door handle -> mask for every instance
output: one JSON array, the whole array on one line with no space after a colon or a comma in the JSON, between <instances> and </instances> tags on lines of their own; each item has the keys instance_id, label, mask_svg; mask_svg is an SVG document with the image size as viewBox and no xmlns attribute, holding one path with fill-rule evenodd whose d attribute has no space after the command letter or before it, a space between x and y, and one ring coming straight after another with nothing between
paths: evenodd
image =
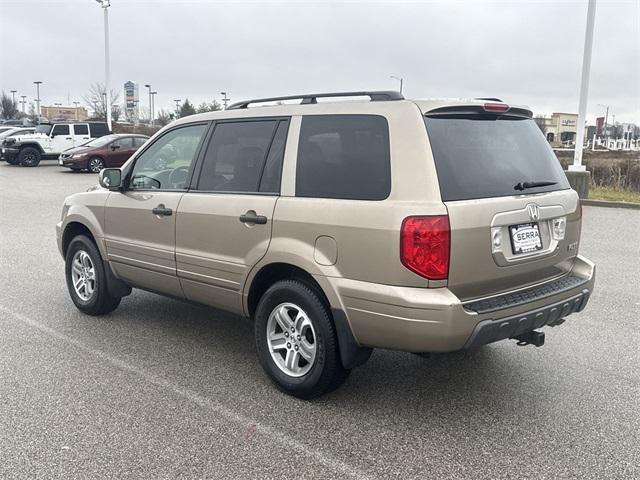
<instances>
[{"instance_id":1,"label":"door handle","mask_svg":"<svg viewBox=\"0 0 640 480\"><path fill-rule=\"evenodd\" d=\"M164 204L159 204L158 206L152 209L152 213L155 215L160 216L171 216L173 212L171 208L166 208Z\"/></svg>"},{"instance_id":2,"label":"door handle","mask_svg":"<svg viewBox=\"0 0 640 480\"><path fill-rule=\"evenodd\" d=\"M74 138L70 137L66 137L67 140L71 140Z\"/></svg>"},{"instance_id":3,"label":"door handle","mask_svg":"<svg viewBox=\"0 0 640 480\"><path fill-rule=\"evenodd\" d=\"M258 215L254 210L249 210L244 214L240 215L239 219L241 223L260 224L267 224L267 216Z\"/></svg>"}]
</instances>

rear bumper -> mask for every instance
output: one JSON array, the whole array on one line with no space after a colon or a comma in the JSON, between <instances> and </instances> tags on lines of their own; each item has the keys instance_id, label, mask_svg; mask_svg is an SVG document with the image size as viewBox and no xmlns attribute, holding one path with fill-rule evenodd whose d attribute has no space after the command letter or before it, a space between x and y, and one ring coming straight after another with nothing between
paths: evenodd
<instances>
[{"instance_id":1,"label":"rear bumper","mask_svg":"<svg viewBox=\"0 0 640 480\"><path fill-rule=\"evenodd\" d=\"M535 287L540 291L531 292L531 288L499 296L504 298L491 302L488 308L485 300L480 301L485 308L475 311L470 308L479 302L464 303L447 288L416 288L398 287L334 278L330 280L337 293L356 341L361 346L384 348L415 352L444 352L476 347L480 345L507 338L547 325L558 325L566 316L584 309L595 283L595 265L584 257L578 256L571 271L563 279L574 276L578 280L564 281L555 280Z\"/></svg>"}]
</instances>

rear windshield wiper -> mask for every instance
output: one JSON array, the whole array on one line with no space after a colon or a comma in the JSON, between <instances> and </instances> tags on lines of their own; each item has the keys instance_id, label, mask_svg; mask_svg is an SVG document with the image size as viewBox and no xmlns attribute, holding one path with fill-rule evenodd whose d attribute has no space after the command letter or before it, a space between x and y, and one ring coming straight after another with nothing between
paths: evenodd
<instances>
[{"instance_id":1,"label":"rear windshield wiper","mask_svg":"<svg viewBox=\"0 0 640 480\"><path fill-rule=\"evenodd\" d=\"M557 182L547 181L539 181L537 182L520 182L514 186L515 191L516 190L523 191L523 190L531 188L549 186L557 184Z\"/></svg>"}]
</instances>

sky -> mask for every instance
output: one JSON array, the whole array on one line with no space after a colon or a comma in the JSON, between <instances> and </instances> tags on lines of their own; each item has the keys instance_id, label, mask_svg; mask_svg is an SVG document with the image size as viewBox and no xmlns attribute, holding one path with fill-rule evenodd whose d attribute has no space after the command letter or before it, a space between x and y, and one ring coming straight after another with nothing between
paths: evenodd
<instances>
[{"instance_id":1,"label":"sky","mask_svg":"<svg viewBox=\"0 0 640 480\"><path fill-rule=\"evenodd\" d=\"M139 82L141 104L147 105L145 84L150 83L157 92L156 110L175 108L174 98L194 102L221 100L220 92L226 91L231 100L315 92L388 89L399 89L399 82L389 76L404 77L404 95L408 98L457 97L500 97L507 103L528 105L538 114L577 112L588 0L568 1L416 1L412 2L344 1L266 1L112 0L109 10L112 88L117 89L123 100L123 83L128 80ZM104 82L104 46L103 11L94 0L0 0L0 89L35 97L34 80L41 80L42 105L80 101L93 82ZM640 0L598 0L597 6L587 119L591 123L610 106L609 120L640 123Z\"/></svg>"}]
</instances>

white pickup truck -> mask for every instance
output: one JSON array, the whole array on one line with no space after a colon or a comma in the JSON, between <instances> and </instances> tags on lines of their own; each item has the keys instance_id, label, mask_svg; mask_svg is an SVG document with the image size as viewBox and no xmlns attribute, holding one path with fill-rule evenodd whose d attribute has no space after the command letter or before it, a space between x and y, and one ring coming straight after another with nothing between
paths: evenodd
<instances>
[{"instance_id":1,"label":"white pickup truck","mask_svg":"<svg viewBox=\"0 0 640 480\"><path fill-rule=\"evenodd\" d=\"M3 143L2 154L6 161L11 164L19 164L23 166L32 167L39 165L40 161L44 159L57 159L61 152L70 148L84 144L94 138L100 137L110 133L106 122L58 122L38 124L34 133L10 137Z\"/></svg>"}]
</instances>

